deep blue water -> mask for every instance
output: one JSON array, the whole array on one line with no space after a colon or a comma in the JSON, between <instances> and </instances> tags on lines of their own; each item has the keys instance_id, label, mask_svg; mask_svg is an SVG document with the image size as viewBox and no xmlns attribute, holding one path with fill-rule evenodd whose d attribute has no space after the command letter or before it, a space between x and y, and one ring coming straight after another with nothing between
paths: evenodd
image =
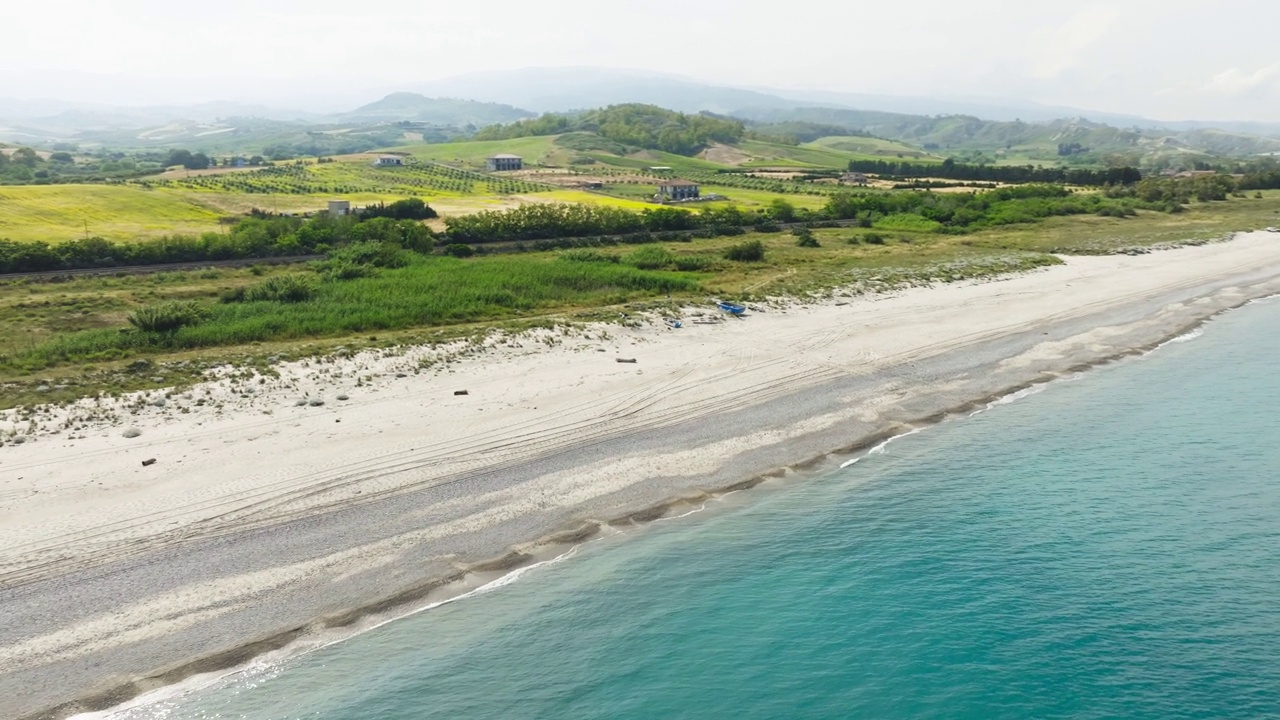
<instances>
[{"instance_id":1,"label":"deep blue water","mask_svg":"<svg viewBox=\"0 0 1280 720\"><path fill-rule=\"evenodd\" d=\"M128 714L130 718L360 719L439 718L1243 718L1280 717L1280 314L1280 299L1220 316L1200 337L1051 386L1029 397L898 440L849 467L781 489L740 493L707 512L588 544L561 562L533 569L500 589L400 620L335 646Z\"/></svg>"}]
</instances>

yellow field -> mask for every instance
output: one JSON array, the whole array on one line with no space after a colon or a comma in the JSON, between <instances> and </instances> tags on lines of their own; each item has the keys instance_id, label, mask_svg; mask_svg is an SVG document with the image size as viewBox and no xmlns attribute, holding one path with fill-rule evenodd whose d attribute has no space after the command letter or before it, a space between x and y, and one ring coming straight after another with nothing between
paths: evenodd
<instances>
[{"instance_id":1,"label":"yellow field","mask_svg":"<svg viewBox=\"0 0 1280 720\"><path fill-rule=\"evenodd\" d=\"M221 213L216 208L175 193L123 185L49 185L45 186L0 186L0 237L15 240L37 240L60 241L88 235L121 240L175 233L193 233L216 229Z\"/></svg>"}]
</instances>

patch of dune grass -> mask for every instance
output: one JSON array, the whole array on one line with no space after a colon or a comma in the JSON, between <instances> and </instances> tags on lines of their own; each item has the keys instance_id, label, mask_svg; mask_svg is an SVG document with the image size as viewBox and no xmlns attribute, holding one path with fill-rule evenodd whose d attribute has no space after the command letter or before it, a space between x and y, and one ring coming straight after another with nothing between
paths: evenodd
<instances>
[{"instance_id":1,"label":"patch of dune grass","mask_svg":"<svg viewBox=\"0 0 1280 720\"><path fill-rule=\"evenodd\" d=\"M7 359L4 364L28 370L76 361L115 359L142 352L183 350L302 338L328 337L365 332L493 320L575 306L613 304L664 293L690 291L699 287L696 279L674 273L645 271L623 264L556 261L555 257L508 256L462 260L448 257L417 257L408 267L384 270L371 277L321 283L311 298L301 302L255 301L208 305L200 321L161 332L122 328L90 330L60 336Z\"/></svg>"}]
</instances>

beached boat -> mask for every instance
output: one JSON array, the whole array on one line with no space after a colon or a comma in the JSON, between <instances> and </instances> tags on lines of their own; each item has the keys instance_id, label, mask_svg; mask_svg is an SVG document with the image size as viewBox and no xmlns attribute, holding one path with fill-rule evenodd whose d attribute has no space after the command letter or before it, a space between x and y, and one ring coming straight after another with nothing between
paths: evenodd
<instances>
[{"instance_id":1,"label":"beached boat","mask_svg":"<svg viewBox=\"0 0 1280 720\"><path fill-rule=\"evenodd\" d=\"M745 306L740 305L724 301L717 301L717 306L723 311L739 317L744 314L746 310Z\"/></svg>"}]
</instances>

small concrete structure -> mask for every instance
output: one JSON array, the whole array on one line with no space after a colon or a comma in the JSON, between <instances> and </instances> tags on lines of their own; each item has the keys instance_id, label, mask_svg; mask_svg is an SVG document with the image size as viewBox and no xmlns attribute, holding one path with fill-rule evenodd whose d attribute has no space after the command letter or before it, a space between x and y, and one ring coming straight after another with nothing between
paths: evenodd
<instances>
[{"instance_id":1,"label":"small concrete structure","mask_svg":"<svg viewBox=\"0 0 1280 720\"><path fill-rule=\"evenodd\" d=\"M487 158L486 164L487 170L491 172L506 171L515 171L522 170L523 166L522 157L509 154L498 154Z\"/></svg>"},{"instance_id":2,"label":"small concrete structure","mask_svg":"<svg viewBox=\"0 0 1280 720\"><path fill-rule=\"evenodd\" d=\"M330 216L335 217L345 216L351 214L351 207L349 201L341 200L328 201L328 212Z\"/></svg>"},{"instance_id":3,"label":"small concrete structure","mask_svg":"<svg viewBox=\"0 0 1280 720\"><path fill-rule=\"evenodd\" d=\"M393 155L382 155L374 160L373 165L377 167L381 167L400 166L404 165L404 160L402 157Z\"/></svg>"},{"instance_id":4,"label":"small concrete structure","mask_svg":"<svg viewBox=\"0 0 1280 720\"><path fill-rule=\"evenodd\" d=\"M853 184L866 186L869 177L864 173L860 172L846 172L841 176L840 181L843 184Z\"/></svg>"},{"instance_id":5,"label":"small concrete structure","mask_svg":"<svg viewBox=\"0 0 1280 720\"><path fill-rule=\"evenodd\" d=\"M658 188L658 194L663 198L677 201L695 199L700 197L700 186L696 183L685 180L677 180L663 181Z\"/></svg>"}]
</instances>

